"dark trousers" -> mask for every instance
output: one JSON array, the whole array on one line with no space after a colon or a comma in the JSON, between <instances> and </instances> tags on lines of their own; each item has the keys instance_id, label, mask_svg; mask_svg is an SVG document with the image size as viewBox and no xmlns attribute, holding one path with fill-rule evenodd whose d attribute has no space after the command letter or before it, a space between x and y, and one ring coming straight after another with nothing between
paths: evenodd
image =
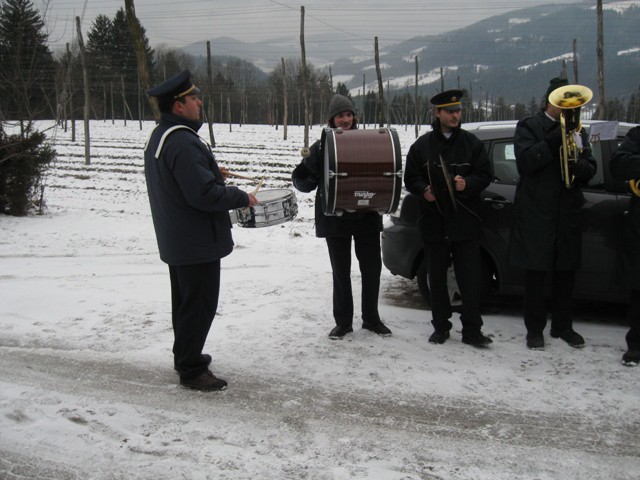
<instances>
[{"instance_id":1,"label":"dark trousers","mask_svg":"<svg viewBox=\"0 0 640 480\"><path fill-rule=\"evenodd\" d=\"M630 328L626 335L626 342L629 350L640 350L640 290L632 290L631 292L630 303L628 308L627 317L628 323Z\"/></svg>"},{"instance_id":2,"label":"dark trousers","mask_svg":"<svg viewBox=\"0 0 640 480\"><path fill-rule=\"evenodd\" d=\"M547 319L547 310L545 302L545 293L544 284L546 271L526 270L525 275L524 310L524 321L528 333L541 334L546 327ZM575 271L553 271L552 276L552 287L550 300L551 314L551 329L558 332L572 328L572 297L575 281Z\"/></svg>"},{"instance_id":3,"label":"dark trousers","mask_svg":"<svg viewBox=\"0 0 640 480\"><path fill-rule=\"evenodd\" d=\"M456 279L462 299L462 310L461 318L463 334L480 332L483 324L479 309L480 249L478 239L460 242L429 242L425 245L428 252L428 274L431 297L432 323L435 329L439 331L447 331L452 328L452 324L449 320L452 315L447 278L450 257L452 258Z\"/></svg>"},{"instance_id":4,"label":"dark trousers","mask_svg":"<svg viewBox=\"0 0 640 480\"><path fill-rule=\"evenodd\" d=\"M363 322L374 323L380 321L378 310L378 302L382 265L380 249L380 235L378 231L353 235L356 256L358 260L362 281L361 308ZM326 238L333 275L333 315L337 325L351 326L353 321L354 307L351 280L351 236L331 237Z\"/></svg>"},{"instance_id":5,"label":"dark trousers","mask_svg":"<svg viewBox=\"0 0 640 480\"><path fill-rule=\"evenodd\" d=\"M175 367L182 378L192 378L207 370L207 365L202 358L202 351L217 309L220 283L220 260L211 263L183 266L169 266L171 286L172 312L172 320L174 335L174 341L173 350Z\"/></svg>"}]
</instances>

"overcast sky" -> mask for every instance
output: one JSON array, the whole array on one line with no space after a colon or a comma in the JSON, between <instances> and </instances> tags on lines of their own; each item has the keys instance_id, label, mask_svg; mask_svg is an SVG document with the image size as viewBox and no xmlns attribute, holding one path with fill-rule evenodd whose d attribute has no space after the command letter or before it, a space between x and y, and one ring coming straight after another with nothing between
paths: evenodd
<instances>
[{"instance_id":1,"label":"overcast sky","mask_svg":"<svg viewBox=\"0 0 640 480\"><path fill-rule=\"evenodd\" d=\"M207 40L222 36L230 36L246 42L259 42L283 36L300 36L300 6L305 5L305 36L330 32L343 41L370 40L377 36L381 45L395 43L417 35L435 34L460 28L485 18L522 8L551 3L579 3L575 0L360 0L339 2L320 0L295 1L291 0L134 0L137 15L145 29L152 46L163 44L173 47L181 47L196 41ZM75 31L74 17L80 16L84 36L100 13L113 18L118 9L124 8L124 0L48 0L49 10L46 16L52 48L61 47L70 42ZM32 0L36 7L47 0Z\"/></svg>"}]
</instances>

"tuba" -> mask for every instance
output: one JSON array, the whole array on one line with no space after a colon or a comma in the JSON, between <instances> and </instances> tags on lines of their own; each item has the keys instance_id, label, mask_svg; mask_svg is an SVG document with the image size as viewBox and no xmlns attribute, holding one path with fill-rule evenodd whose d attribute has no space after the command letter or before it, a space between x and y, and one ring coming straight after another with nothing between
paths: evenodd
<instances>
[{"instance_id":1,"label":"tuba","mask_svg":"<svg viewBox=\"0 0 640 480\"><path fill-rule=\"evenodd\" d=\"M628 181L628 186L631 193L635 195L640 197L640 180L637 179L633 179Z\"/></svg>"},{"instance_id":2,"label":"tuba","mask_svg":"<svg viewBox=\"0 0 640 480\"><path fill-rule=\"evenodd\" d=\"M566 188L571 188L574 180L573 176L570 172L570 165L578 161L578 156L583 149L576 144L574 134L578 133L582 130L582 125L580 121L580 108L591 100L593 96L592 91L587 87L575 84L573 85L566 85L553 90L549 95L548 100L551 105L561 109L560 120L562 140L562 144L560 150L561 174L563 182Z\"/></svg>"}]
</instances>

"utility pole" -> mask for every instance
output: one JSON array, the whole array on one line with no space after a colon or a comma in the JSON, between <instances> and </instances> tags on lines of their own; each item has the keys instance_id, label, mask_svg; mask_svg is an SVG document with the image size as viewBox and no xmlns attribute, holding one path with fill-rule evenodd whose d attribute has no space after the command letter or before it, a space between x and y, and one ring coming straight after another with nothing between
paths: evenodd
<instances>
[{"instance_id":1,"label":"utility pole","mask_svg":"<svg viewBox=\"0 0 640 480\"><path fill-rule=\"evenodd\" d=\"M385 109L385 105L384 92L381 73L378 44L378 38L376 35L374 44L375 56L375 61L378 84L378 114L379 126L380 128L384 127L386 117L384 107Z\"/></svg>"},{"instance_id":2,"label":"utility pole","mask_svg":"<svg viewBox=\"0 0 640 480\"><path fill-rule=\"evenodd\" d=\"M606 111L604 77L604 58L603 35L603 13L602 0L597 0L597 9L596 7L597 15L597 69L599 97L599 103L597 108L596 119L603 120L606 118Z\"/></svg>"},{"instance_id":3,"label":"utility pole","mask_svg":"<svg viewBox=\"0 0 640 480\"><path fill-rule=\"evenodd\" d=\"M304 147L309 148L309 104L307 71L304 31L304 23L305 7L301 5L301 15L300 38L301 48L303 93L304 107Z\"/></svg>"},{"instance_id":4,"label":"utility pole","mask_svg":"<svg viewBox=\"0 0 640 480\"><path fill-rule=\"evenodd\" d=\"M577 44L577 40L573 38L573 62L574 82L575 84L579 84L579 74L578 63Z\"/></svg>"}]
</instances>

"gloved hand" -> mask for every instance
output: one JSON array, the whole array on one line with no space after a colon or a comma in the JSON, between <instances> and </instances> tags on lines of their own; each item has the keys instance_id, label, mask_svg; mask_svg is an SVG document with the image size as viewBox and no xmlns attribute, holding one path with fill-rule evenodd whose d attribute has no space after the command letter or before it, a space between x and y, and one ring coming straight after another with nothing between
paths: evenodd
<instances>
[{"instance_id":1,"label":"gloved hand","mask_svg":"<svg viewBox=\"0 0 640 480\"><path fill-rule=\"evenodd\" d=\"M316 177L318 177L320 172L319 173L318 166L319 166L315 157L307 157L302 160L302 163L310 173L312 175Z\"/></svg>"},{"instance_id":2,"label":"gloved hand","mask_svg":"<svg viewBox=\"0 0 640 480\"><path fill-rule=\"evenodd\" d=\"M310 174L310 173L304 162L302 162L298 165L297 165L293 171L293 177L301 179L303 179L307 178Z\"/></svg>"},{"instance_id":3,"label":"gloved hand","mask_svg":"<svg viewBox=\"0 0 640 480\"><path fill-rule=\"evenodd\" d=\"M570 173L574 176L576 180L582 183L587 183L591 179L592 175L592 166L587 160L580 158L578 161L571 164L569 169Z\"/></svg>"},{"instance_id":4,"label":"gloved hand","mask_svg":"<svg viewBox=\"0 0 640 480\"><path fill-rule=\"evenodd\" d=\"M558 151L562 143L562 130L559 123L555 122L553 126L548 130L546 131L545 136L545 140L552 152Z\"/></svg>"}]
</instances>

